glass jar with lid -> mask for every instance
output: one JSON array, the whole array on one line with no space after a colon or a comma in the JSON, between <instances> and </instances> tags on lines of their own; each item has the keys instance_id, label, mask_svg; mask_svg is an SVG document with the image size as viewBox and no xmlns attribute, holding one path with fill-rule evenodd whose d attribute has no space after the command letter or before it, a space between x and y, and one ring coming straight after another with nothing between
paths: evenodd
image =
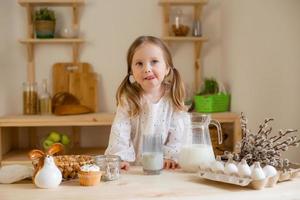
<instances>
[{"instance_id":1,"label":"glass jar with lid","mask_svg":"<svg viewBox=\"0 0 300 200\"><path fill-rule=\"evenodd\" d=\"M120 163L121 159L119 156L115 155L98 155L94 157L95 164L100 167L100 172L101 170L104 174L103 173L102 178L104 181L108 181L115 180L119 179L120 175Z\"/></svg>"}]
</instances>

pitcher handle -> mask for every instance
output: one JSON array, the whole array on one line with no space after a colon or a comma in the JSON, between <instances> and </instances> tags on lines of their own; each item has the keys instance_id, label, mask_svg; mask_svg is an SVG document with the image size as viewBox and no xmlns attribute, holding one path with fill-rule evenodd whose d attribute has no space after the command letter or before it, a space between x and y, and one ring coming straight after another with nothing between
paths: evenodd
<instances>
[{"instance_id":1,"label":"pitcher handle","mask_svg":"<svg viewBox=\"0 0 300 200\"><path fill-rule=\"evenodd\" d=\"M218 143L221 144L222 144L223 139L222 136L222 131L220 123L216 120L212 119L211 118L210 124L212 124L216 126L217 127L218 137Z\"/></svg>"}]
</instances>

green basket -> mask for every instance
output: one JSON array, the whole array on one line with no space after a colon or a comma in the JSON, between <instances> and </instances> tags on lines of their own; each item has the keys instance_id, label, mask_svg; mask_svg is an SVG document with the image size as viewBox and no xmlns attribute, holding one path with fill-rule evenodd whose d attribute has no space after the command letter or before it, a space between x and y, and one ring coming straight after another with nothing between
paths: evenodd
<instances>
[{"instance_id":1,"label":"green basket","mask_svg":"<svg viewBox=\"0 0 300 200\"><path fill-rule=\"evenodd\" d=\"M194 96L195 106L196 113L197 112L205 113L222 112L229 111L230 95L231 94L219 93L218 94L210 95L202 95L204 96L198 95Z\"/></svg>"}]
</instances>

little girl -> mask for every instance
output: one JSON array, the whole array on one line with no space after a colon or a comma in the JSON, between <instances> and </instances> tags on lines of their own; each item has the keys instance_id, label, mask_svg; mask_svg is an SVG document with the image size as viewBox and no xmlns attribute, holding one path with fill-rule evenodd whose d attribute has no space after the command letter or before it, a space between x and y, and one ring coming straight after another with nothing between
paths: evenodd
<instances>
[{"instance_id":1,"label":"little girl","mask_svg":"<svg viewBox=\"0 0 300 200\"><path fill-rule=\"evenodd\" d=\"M134 41L130 47L127 54L127 74L119 87L116 95L117 103L117 108L116 115L111 130L108 147L105 154L111 154L118 155L122 158L121 169L128 170L130 161L140 165L142 156L142 137L147 131L151 130L153 134L161 134L163 142L164 164L164 169L173 169L177 167L178 154L180 150L184 132L184 122L183 117L186 116L184 101L184 88L179 73L173 64L170 52L166 46L160 39L150 36L141 36Z\"/></svg>"}]
</instances>

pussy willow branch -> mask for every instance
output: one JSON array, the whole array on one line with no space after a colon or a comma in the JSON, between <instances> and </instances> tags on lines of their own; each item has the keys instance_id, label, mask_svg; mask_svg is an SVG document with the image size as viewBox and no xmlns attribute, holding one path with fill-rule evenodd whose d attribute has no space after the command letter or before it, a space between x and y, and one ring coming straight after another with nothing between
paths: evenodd
<instances>
[{"instance_id":1,"label":"pussy willow branch","mask_svg":"<svg viewBox=\"0 0 300 200\"><path fill-rule=\"evenodd\" d=\"M288 168L289 164L289 160L281 158L281 153L288 150L289 146L299 146L300 142L295 135L287 138L284 138L289 134L297 132L297 130L291 129L283 130L279 130L278 135L273 136L269 137L272 131L272 127L269 127L269 123L275 119L271 118L265 119L263 123L259 127L259 131L255 134L251 133L247 126L247 119L242 112L241 114L241 119L242 139L240 145L240 153L233 153L233 159L237 161L244 159L251 165L253 162L258 161L262 163L260 164L266 165L268 164L283 170ZM227 152L224 156L226 160L226 158L230 153Z\"/></svg>"}]
</instances>

